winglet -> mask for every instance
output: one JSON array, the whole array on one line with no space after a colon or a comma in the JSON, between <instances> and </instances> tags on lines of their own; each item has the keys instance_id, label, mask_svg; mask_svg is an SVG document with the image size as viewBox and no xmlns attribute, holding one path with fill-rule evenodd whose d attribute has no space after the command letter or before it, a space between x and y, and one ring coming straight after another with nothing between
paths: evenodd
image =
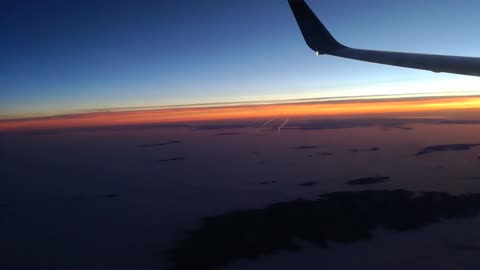
<instances>
[{"instance_id":1,"label":"winglet","mask_svg":"<svg viewBox=\"0 0 480 270\"><path fill-rule=\"evenodd\" d=\"M345 47L334 39L334 38L328 31L305 2L304 0L289 0L289 3L298 24L305 40L307 44L311 49L319 54L327 54L337 50Z\"/></svg>"}]
</instances>

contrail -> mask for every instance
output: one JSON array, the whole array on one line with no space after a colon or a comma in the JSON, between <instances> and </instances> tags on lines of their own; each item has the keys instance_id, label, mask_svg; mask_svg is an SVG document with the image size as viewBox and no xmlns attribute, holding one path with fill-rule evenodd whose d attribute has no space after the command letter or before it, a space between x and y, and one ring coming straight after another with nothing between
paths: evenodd
<instances>
[{"instance_id":1,"label":"contrail","mask_svg":"<svg viewBox=\"0 0 480 270\"><path fill-rule=\"evenodd\" d=\"M275 116L271 119L267 121L260 127L258 128L261 129L263 128L273 121L279 116L277 115Z\"/></svg>"},{"instance_id":2,"label":"contrail","mask_svg":"<svg viewBox=\"0 0 480 270\"><path fill-rule=\"evenodd\" d=\"M277 135L279 135L281 130L289 121L288 117L283 124L278 127L277 131Z\"/></svg>"}]
</instances>

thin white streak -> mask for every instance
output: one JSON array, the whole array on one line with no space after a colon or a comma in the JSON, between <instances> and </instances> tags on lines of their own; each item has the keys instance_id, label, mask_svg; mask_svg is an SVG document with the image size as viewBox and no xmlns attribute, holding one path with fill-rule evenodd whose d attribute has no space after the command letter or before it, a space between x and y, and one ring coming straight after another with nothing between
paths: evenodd
<instances>
[{"instance_id":1,"label":"thin white streak","mask_svg":"<svg viewBox=\"0 0 480 270\"><path fill-rule=\"evenodd\" d=\"M277 131L277 135L280 135L280 132L282 128L286 125L287 125L287 124L289 121L288 117L283 124L279 126Z\"/></svg>"},{"instance_id":2,"label":"thin white streak","mask_svg":"<svg viewBox=\"0 0 480 270\"><path fill-rule=\"evenodd\" d=\"M278 117L278 116L279 115L275 116L271 119L265 122L259 129L261 129L265 127L273 121Z\"/></svg>"}]
</instances>

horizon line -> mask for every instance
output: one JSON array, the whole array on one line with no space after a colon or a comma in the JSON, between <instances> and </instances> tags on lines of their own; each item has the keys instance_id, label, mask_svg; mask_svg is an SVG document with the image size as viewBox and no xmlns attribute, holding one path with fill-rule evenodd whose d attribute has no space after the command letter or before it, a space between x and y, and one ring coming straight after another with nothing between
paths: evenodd
<instances>
[{"instance_id":1,"label":"horizon line","mask_svg":"<svg viewBox=\"0 0 480 270\"><path fill-rule=\"evenodd\" d=\"M450 91L446 92L432 92L400 94L372 95L356 95L348 96L326 97L301 98L297 99L271 99L263 100L241 101L212 102L169 105L147 106L116 107L106 108L74 110L56 113L31 113L21 114L14 116L4 116L0 115L0 122L19 121L25 120L48 119L59 117L75 116L99 113L108 113L123 112L160 110L191 109L231 107L250 106L275 105L311 103L332 103L344 101L371 101L394 100L405 100L412 99L435 98L462 97L480 97L480 91Z\"/></svg>"}]
</instances>

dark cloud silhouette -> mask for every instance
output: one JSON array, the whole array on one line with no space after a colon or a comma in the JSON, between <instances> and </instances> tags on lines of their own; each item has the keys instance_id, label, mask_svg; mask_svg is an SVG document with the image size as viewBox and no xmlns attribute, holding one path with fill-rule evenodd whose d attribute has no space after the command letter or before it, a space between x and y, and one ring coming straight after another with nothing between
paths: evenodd
<instances>
[{"instance_id":1,"label":"dark cloud silhouette","mask_svg":"<svg viewBox=\"0 0 480 270\"><path fill-rule=\"evenodd\" d=\"M224 133L219 133L214 135L217 136L229 136L238 135L242 135L242 133L232 132L226 132Z\"/></svg>"},{"instance_id":2,"label":"dark cloud silhouette","mask_svg":"<svg viewBox=\"0 0 480 270\"><path fill-rule=\"evenodd\" d=\"M305 182L298 185L301 186L305 186L303 187L313 186L317 184L317 182L313 181L307 181L309 182Z\"/></svg>"},{"instance_id":3,"label":"dark cloud silhouette","mask_svg":"<svg viewBox=\"0 0 480 270\"><path fill-rule=\"evenodd\" d=\"M301 150L305 150L316 149L320 148L319 146L315 145L303 145L305 146L300 146L294 149Z\"/></svg>"},{"instance_id":4,"label":"dark cloud silhouette","mask_svg":"<svg viewBox=\"0 0 480 270\"><path fill-rule=\"evenodd\" d=\"M441 151L464 151L469 150L475 147L480 146L480 144L452 144L448 145L441 145L429 146L420 150L420 151L414 155L419 156Z\"/></svg>"},{"instance_id":5,"label":"dark cloud silhouette","mask_svg":"<svg viewBox=\"0 0 480 270\"><path fill-rule=\"evenodd\" d=\"M163 142L165 143L149 144L140 145L137 147L157 147L173 144L180 144L181 142L182 141L174 140L173 141Z\"/></svg>"},{"instance_id":6,"label":"dark cloud silhouette","mask_svg":"<svg viewBox=\"0 0 480 270\"><path fill-rule=\"evenodd\" d=\"M405 130L409 131L414 129L415 128L404 126L394 126L396 127L392 127L398 129Z\"/></svg>"},{"instance_id":7,"label":"dark cloud silhouette","mask_svg":"<svg viewBox=\"0 0 480 270\"><path fill-rule=\"evenodd\" d=\"M367 177L365 178L360 178L348 181L347 180L347 184L352 185L363 185L380 183L384 182L390 179L390 177Z\"/></svg>"},{"instance_id":8,"label":"dark cloud silhouette","mask_svg":"<svg viewBox=\"0 0 480 270\"><path fill-rule=\"evenodd\" d=\"M178 161L182 161L186 159L182 157L174 157L176 158L171 158L159 160L155 161L159 163L169 162Z\"/></svg>"},{"instance_id":9,"label":"dark cloud silhouette","mask_svg":"<svg viewBox=\"0 0 480 270\"><path fill-rule=\"evenodd\" d=\"M288 127L285 127L285 129L313 130L336 129L343 129L348 128L361 127L374 126L375 122L369 119L352 119L348 120L328 119L323 119L321 120L312 120L301 122L296 122L290 123Z\"/></svg>"},{"instance_id":10,"label":"dark cloud silhouette","mask_svg":"<svg viewBox=\"0 0 480 270\"><path fill-rule=\"evenodd\" d=\"M265 181L259 183L262 185L267 185L277 183L277 181L273 180L269 181Z\"/></svg>"},{"instance_id":11,"label":"dark cloud silhouette","mask_svg":"<svg viewBox=\"0 0 480 270\"><path fill-rule=\"evenodd\" d=\"M166 251L171 270L197 269L202 270L216 269L239 259L254 259L260 256L270 255L279 250L295 251L301 249L297 243L298 239L310 242L321 247L328 247L328 242L348 243L370 239L374 230L379 227L395 231L405 231L414 230L447 219L471 217L480 213L480 194L472 194L455 196L438 192L415 193L403 190L387 191L338 192L323 195L317 200L298 200L274 204L265 208L230 212L222 215L205 218L201 227L190 232L172 248Z\"/></svg>"},{"instance_id":12,"label":"dark cloud silhouette","mask_svg":"<svg viewBox=\"0 0 480 270\"><path fill-rule=\"evenodd\" d=\"M406 130L413 130L414 128L408 125L419 124L450 125L480 124L480 120L457 120L453 119L431 118L368 118L366 119L316 119L298 122L290 122L286 129L313 130L338 129L365 127L372 127L377 126L385 130L395 129Z\"/></svg>"},{"instance_id":13,"label":"dark cloud silhouette","mask_svg":"<svg viewBox=\"0 0 480 270\"><path fill-rule=\"evenodd\" d=\"M365 149L357 149L357 148L349 150L352 152L375 152L381 150L379 147L371 147L373 148Z\"/></svg>"}]
</instances>

